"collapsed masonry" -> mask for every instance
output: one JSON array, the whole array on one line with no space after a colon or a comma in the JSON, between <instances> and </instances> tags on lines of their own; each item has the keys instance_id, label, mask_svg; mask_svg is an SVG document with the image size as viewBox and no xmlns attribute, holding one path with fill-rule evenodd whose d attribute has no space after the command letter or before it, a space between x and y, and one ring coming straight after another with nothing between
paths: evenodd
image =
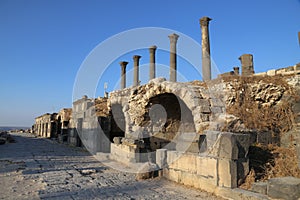
<instances>
[{"instance_id":1,"label":"collapsed masonry","mask_svg":"<svg viewBox=\"0 0 300 200\"><path fill-rule=\"evenodd\" d=\"M277 70L270 70L265 73L255 74L253 64L253 57L250 53L240 56L242 72L240 76L239 67L234 67L234 71L220 75L218 79L211 80L210 57L208 30L208 23L210 19L206 17L200 20L202 31L202 40L206 40L202 50L204 82L197 81L182 83L176 82L177 78L176 44L179 36L175 34L170 35L170 77L168 82L165 78L155 78L155 54L156 46L150 46L149 82L144 85L139 85L139 55L134 55L134 79L132 87L126 87L126 67L129 63L124 61L120 62L121 70L121 89L110 93L109 97L91 99L86 96L74 102L72 109L64 109L58 113L43 115L37 118L34 127L35 134L44 137L57 137L62 142L66 142L75 146L85 146L92 154L103 155L110 159L116 160L127 165L134 163L153 163L163 176L174 181L213 192L218 188L235 188L243 182L249 171L249 146L254 143L267 143L287 144L292 141L299 150L298 158L300 161L300 138L299 134L300 126L300 102L291 97L291 91L295 94L300 95L300 64L290 67ZM285 136L275 135L268 128L260 130L240 118L239 114L243 109L245 97L254 107L263 108L277 108L287 101L295 117L290 119L291 123L285 131ZM270 81L274 77L283 81ZM255 113L251 114L255 117Z\"/></svg>"}]
</instances>

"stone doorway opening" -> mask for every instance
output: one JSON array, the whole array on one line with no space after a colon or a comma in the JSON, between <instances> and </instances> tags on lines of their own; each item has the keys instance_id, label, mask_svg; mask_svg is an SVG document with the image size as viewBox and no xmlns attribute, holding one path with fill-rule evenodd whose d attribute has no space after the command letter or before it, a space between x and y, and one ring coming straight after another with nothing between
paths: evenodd
<instances>
[{"instance_id":1,"label":"stone doorway opening","mask_svg":"<svg viewBox=\"0 0 300 200\"><path fill-rule=\"evenodd\" d=\"M111 107L111 127L109 137L109 139L112 143L114 137L125 137L125 117L122 108L123 108L121 104L113 104Z\"/></svg>"},{"instance_id":2,"label":"stone doorway opening","mask_svg":"<svg viewBox=\"0 0 300 200\"><path fill-rule=\"evenodd\" d=\"M196 132L193 117L192 112L182 100L177 96L171 93L163 93L150 98L148 103L146 107L146 114L144 118L145 119L143 125L148 127L149 137L144 138L145 143L149 150L152 151L163 148L168 144L168 148L176 149L177 144L173 142L173 139L181 134L194 133Z\"/></svg>"}]
</instances>

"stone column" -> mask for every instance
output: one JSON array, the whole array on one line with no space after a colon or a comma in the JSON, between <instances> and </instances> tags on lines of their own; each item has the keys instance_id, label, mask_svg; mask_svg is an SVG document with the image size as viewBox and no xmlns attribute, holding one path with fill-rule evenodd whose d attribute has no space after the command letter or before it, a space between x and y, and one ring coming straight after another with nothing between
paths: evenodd
<instances>
[{"instance_id":1,"label":"stone column","mask_svg":"<svg viewBox=\"0 0 300 200\"><path fill-rule=\"evenodd\" d=\"M211 65L210 50L209 31L209 27L208 29L209 21L212 20L208 17L202 17L200 20L200 24L202 32L202 71L203 81L206 81L211 80Z\"/></svg>"},{"instance_id":2,"label":"stone column","mask_svg":"<svg viewBox=\"0 0 300 200\"><path fill-rule=\"evenodd\" d=\"M129 62L123 61L122 61L119 63L121 67L121 76L120 89L124 89L126 86L126 67L128 63Z\"/></svg>"},{"instance_id":3,"label":"stone column","mask_svg":"<svg viewBox=\"0 0 300 200\"><path fill-rule=\"evenodd\" d=\"M249 54L243 54L243 55L239 57L239 59L241 62L242 72L242 76L250 76L254 74L253 59L253 55Z\"/></svg>"},{"instance_id":4,"label":"stone column","mask_svg":"<svg viewBox=\"0 0 300 200\"><path fill-rule=\"evenodd\" d=\"M139 84L139 59L142 57L138 55L134 55L133 57L134 63L134 75L133 80L134 78L133 82L133 86L138 86Z\"/></svg>"},{"instance_id":5,"label":"stone column","mask_svg":"<svg viewBox=\"0 0 300 200\"><path fill-rule=\"evenodd\" d=\"M177 71L176 73L177 67L177 62L176 47L177 41L179 37L180 36L174 33L168 36L170 40L170 81L172 82L176 82L177 78Z\"/></svg>"},{"instance_id":6,"label":"stone column","mask_svg":"<svg viewBox=\"0 0 300 200\"><path fill-rule=\"evenodd\" d=\"M239 76L239 67L233 67L234 73L234 75Z\"/></svg>"},{"instance_id":7,"label":"stone column","mask_svg":"<svg viewBox=\"0 0 300 200\"><path fill-rule=\"evenodd\" d=\"M149 71L149 80L154 79L156 75L155 74L155 52L157 48L155 45L153 46L152 46L149 48L150 58L149 64L150 62Z\"/></svg>"}]
</instances>

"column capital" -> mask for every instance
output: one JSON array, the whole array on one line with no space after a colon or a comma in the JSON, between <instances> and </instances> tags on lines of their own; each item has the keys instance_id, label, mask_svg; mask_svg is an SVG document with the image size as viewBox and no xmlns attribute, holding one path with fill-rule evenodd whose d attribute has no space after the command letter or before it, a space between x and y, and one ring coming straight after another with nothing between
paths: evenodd
<instances>
[{"instance_id":1,"label":"column capital","mask_svg":"<svg viewBox=\"0 0 300 200\"><path fill-rule=\"evenodd\" d=\"M122 73L125 73L126 67L128 63L129 62L123 61L119 62L120 65L122 70Z\"/></svg>"},{"instance_id":2,"label":"column capital","mask_svg":"<svg viewBox=\"0 0 300 200\"><path fill-rule=\"evenodd\" d=\"M213 20L212 19L206 16L204 17L203 17L198 21L200 21L200 25L203 26L208 26L209 25L209 21Z\"/></svg>"},{"instance_id":3,"label":"column capital","mask_svg":"<svg viewBox=\"0 0 300 200\"><path fill-rule=\"evenodd\" d=\"M157 48L157 46L155 45L151 46L150 45L149 50L156 50Z\"/></svg>"},{"instance_id":4,"label":"column capital","mask_svg":"<svg viewBox=\"0 0 300 200\"><path fill-rule=\"evenodd\" d=\"M172 34L171 34L167 37L169 37L171 43L176 43L179 37L180 36L174 33Z\"/></svg>"},{"instance_id":5,"label":"column capital","mask_svg":"<svg viewBox=\"0 0 300 200\"><path fill-rule=\"evenodd\" d=\"M141 56L139 55L134 55L133 58L135 60L137 60L141 58Z\"/></svg>"},{"instance_id":6,"label":"column capital","mask_svg":"<svg viewBox=\"0 0 300 200\"><path fill-rule=\"evenodd\" d=\"M125 66L129 63L125 61L122 61L118 63L123 67L124 66L127 67Z\"/></svg>"}]
</instances>

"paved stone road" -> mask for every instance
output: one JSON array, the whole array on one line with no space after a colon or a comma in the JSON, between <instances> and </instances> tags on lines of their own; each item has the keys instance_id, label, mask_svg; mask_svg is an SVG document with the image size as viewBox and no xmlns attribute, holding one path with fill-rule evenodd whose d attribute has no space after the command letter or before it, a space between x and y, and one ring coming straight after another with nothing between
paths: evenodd
<instances>
[{"instance_id":1,"label":"paved stone road","mask_svg":"<svg viewBox=\"0 0 300 200\"><path fill-rule=\"evenodd\" d=\"M162 179L156 179L141 181L136 181L134 174L116 171L107 167L99 162L87 152L79 148L75 148L57 143L48 139L36 138L29 134L16 134L14 136L17 142L15 143L0 145L0 199L221 199L210 194L194 189L190 188Z\"/></svg>"}]
</instances>

